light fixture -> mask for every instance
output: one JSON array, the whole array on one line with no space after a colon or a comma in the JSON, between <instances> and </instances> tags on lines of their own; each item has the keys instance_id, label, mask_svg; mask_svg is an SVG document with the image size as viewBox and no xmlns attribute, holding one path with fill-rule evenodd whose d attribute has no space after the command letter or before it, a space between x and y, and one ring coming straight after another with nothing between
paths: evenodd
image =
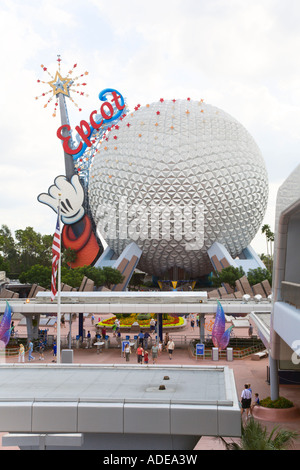
<instances>
[{"instance_id":1,"label":"light fixture","mask_svg":"<svg viewBox=\"0 0 300 470\"><path fill-rule=\"evenodd\" d=\"M243 298L244 302L247 303L250 299L251 298L249 294L244 294L242 298Z\"/></svg>"},{"instance_id":2,"label":"light fixture","mask_svg":"<svg viewBox=\"0 0 300 470\"><path fill-rule=\"evenodd\" d=\"M261 301L262 297L262 295L258 294L254 296L255 301L258 303Z\"/></svg>"}]
</instances>

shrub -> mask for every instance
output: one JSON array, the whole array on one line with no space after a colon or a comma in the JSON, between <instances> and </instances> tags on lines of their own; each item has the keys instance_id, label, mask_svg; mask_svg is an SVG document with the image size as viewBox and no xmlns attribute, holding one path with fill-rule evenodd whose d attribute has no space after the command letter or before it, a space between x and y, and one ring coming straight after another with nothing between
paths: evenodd
<instances>
[{"instance_id":1,"label":"shrub","mask_svg":"<svg viewBox=\"0 0 300 470\"><path fill-rule=\"evenodd\" d=\"M149 313L141 313L137 315L137 319L138 321L143 320L150 320L151 316L151 314Z\"/></svg>"},{"instance_id":2,"label":"shrub","mask_svg":"<svg viewBox=\"0 0 300 470\"><path fill-rule=\"evenodd\" d=\"M294 406L294 404L289 400L283 397L280 397L276 400L271 400L270 396L260 401L260 405L267 408L272 408L281 409L290 408Z\"/></svg>"}]
</instances>

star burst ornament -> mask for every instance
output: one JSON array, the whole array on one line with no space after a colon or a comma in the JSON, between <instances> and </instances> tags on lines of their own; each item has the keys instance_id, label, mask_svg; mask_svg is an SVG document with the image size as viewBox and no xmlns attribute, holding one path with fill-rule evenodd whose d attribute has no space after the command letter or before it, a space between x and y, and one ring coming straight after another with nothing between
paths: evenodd
<instances>
[{"instance_id":1,"label":"star burst ornament","mask_svg":"<svg viewBox=\"0 0 300 470\"><path fill-rule=\"evenodd\" d=\"M51 79L50 81L45 81L38 79L37 82L50 86L50 90L46 91L40 95L35 97L36 100L47 95L52 94L44 106L45 109L54 100L54 110L52 116L56 118L56 113L59 102L59 94L63 95L70 99L71 102L77 107L79 111L83 111L82 110L72 97L70 93L77 93L78 95L88 97L88 95L76 87L86 86L88 83L77 83L78 80L87 75L89 75L87 71L75 77L72 75L78 64L74 64L72 69L68 71L66 75L61 72L61 61L63 61L58 54L58 69L54 76L50 73L45 65L41 65L42 70L48 74Z\"/></svg>"}]
</instances>

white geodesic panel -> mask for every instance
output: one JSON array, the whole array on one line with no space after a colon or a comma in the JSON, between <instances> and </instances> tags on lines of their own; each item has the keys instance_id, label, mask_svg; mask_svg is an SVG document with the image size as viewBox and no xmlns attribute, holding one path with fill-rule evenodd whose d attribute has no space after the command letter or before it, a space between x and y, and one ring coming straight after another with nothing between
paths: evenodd
<instances>
[{"instance_id":1,"label":"white geodesic panel","mask_svg":"<svg viewBox=\"0 0 300 470\"><path fill-rule=\"evenodd\" d=\"M237 256L253 239L262 221L266 209L268 194L268 183L265 165L259 149L253 139L244 127L225 112L211 105L189 100L159 102L137 108L135 112L129 114L110 131L108 141L104 140L91 166L89 188L89 203L95 223L111 248L119 255L131 241L135 241L143 252L138 268L148 273L160 276L168 269L176 266L185 269L193 278L210 272L212 268L206 250L216 241L225 245L232 257Z\"/></svg>"}]
</instances>

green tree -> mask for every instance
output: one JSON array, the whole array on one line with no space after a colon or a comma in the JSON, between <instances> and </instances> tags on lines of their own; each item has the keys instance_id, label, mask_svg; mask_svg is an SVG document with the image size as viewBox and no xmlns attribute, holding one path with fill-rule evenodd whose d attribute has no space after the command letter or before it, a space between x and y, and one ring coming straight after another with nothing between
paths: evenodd
<instances>
[{"instance_id":1,"label":"green tree","mask_svg":"<svg viewBox=\"0 0 300 470\"><path fill-rule=\"evenodd\" d=\"M52 261L52 253L53 235L42 235L41 238L41 244L38 251L38 259L39 263L47 265L51 265Z\"/></svg>"},{"instance_id":2,"label":"green tree","mask_svg":"<svg viewBox=\"0 0 300 470\"><path fill-rule=\"evenodd\" d=\"M122 283L124 279L124 277L121 273L121 272L116 269L109 267L104 267L103 266L102 271L105 277L105 281L104 285L108 288L111 288L113 285Z\"/></svg>"},{"instance_id":3,"label":"green tree","mask_svg":"<svg viewBox=\"0 0 300 470\"><path fill-rule=\"evenodd\" d=\"M8 261L5 261L4 257L0 255L0 271L5 271L7 274L9 271L9 265Z\"/></svg>"},{"instance_id":4,"label":"green tree","mask_svg":"<svg viewBox=\"0 0 300 470\"><path fill-rule=\"evenodd\" d=\"M79 267L74 269L70 269L66 266L61 266L61 282L69 285L75 288L79 288L84 277L85 276L94 281L96 287L100 287L104 285L110 285L122 282L124 278L119 271L113 268L108 269L104 268L103 269L90 266ZM37 284L49 290L51 286L51 266L35 265L26 270L19 275L20 282L25 283Z\"/></svg>"},{"instance_id":5,"label":"green tree","mask_svg":"<svg viewBox=\"0 0 300 470\"><path fill-rule=\"evenodd\" d=\"M12 235L10 230L6 225L2 225L0 232L0 249L4 261L8 263L8 272L19 273L27 270L36 264L42 264L47 266L51 266L51 261L52 255L51 250L53 237L50 235L42 235L34 230L32 227L27 227L24 230L20 229L15 231L15 239Z\"/></svg>"},{"instance_id":6,"label":"green tree","mask_svg":"<svg viewBox=\"0 0 300 470\"><path fill-rule=\"evenodd\" d=\"M74 263L75 262L77 258L77 254L76 251L70 248L68 248L62 250L62 262L65 266L66 264L68 265L71 270L72 268L72 263Z\"/></svg>"},{"instance_id":7,"label":"green tree","mask_svg":"<svg viewBox=\"0 0 300 470\"><path fill-rule=\"evenodd\" d=\"M245 275L244 271L242 267L238 267L230 266L223 269L222 270L222 271L217 273L217 275L213 275L212 278L212 282L215 287L219 287L224 283L228 283L234 290L235 286L235 282L239 279Z\"/></svg>"},{"instance_id":8,"label":"green tree","mask_svg":"<svg viewBox=\"0 0 300 470\"><path fill-rule=\"evenodd\" d=\"M75 268L78 269L82 274L82 279L84 275L85 276L94 281L96 287L99 287L105 285L106 281L106 279L102 269L101 268L97 268L93 266L85 266L80 268Z\"/></svg>"},{"instance_id":9,"label":"green tree","mask_svg":"<svg viewBox=\"0 0 300 470\"><path fill-rule=\"evenodd\" d=\"M267 269L271 272L273 271L273 257L270 256L272 255L267 255L263 253L259 255L260 258L263 262Z\"/></svg>"},{"instance_id":10,"label":"green tree","mask_svg":"<svg viewBox=\"0 0 300 470\"><path fill-rule=\"evenodd\" d=\"M263 269L259 267L259 268L254 269L250 269L247 274L248 282L249 280L250 285L254 285L260 283L265 280L269 280L270 285L272 285L272 273L267 269Z\"/></svg>"},{"instance_id":11,"label":"green tree","mask_svg":"<svg viewBox=\"0 0 300 470\"><path fill-rule=\"evenodd\" d=\"M227 450L286 450L291 447L294 441L299 435L296 431L292 431L284 429L280 429L278 426L274 427L272 431L268 434L267 428L251 417L246 424L242 425L242 434L240 442L226 442L224 438L220 438L225 445Z\"/></svg>"},{"instance_id":12,"label":"green tree","mask_svg":"<svg viewBox=\"0 0 300 470\"><path fill-rule=\"evenodd\" d=\"M267 252L267 256L273 259L273 250L274 238L275 240L274 234L271 230L270 225L266 224L265 223L262 227L261 232L266 235ZM268 264L267 268L270 269L270 267Z\"/></svg>"},{"instance_id":13,"label":"green tree","mask_svg":"<svg viewBox=\"0 0 300 470\"><path fill-rule=\"evenodd\" d=\"M44 245L45 241L45 237L43 243L41 234L37 232L31 227L26 227L24 230L20 229L15 231L16 243L16 247L18 252L21 268L21 269L25 269L36 264L40 264L41 255L45 255L45 249ZM49 265L51 262L51 256L49 261L47 256L42 256L44 262Z\"/></svg>"},{"instance_id":14,"label":"green tree","mask_svg":"<svg viewBox=\"0 0 300 470\"><path fill-rule=\"evenodd\" d=\"M22 283L37 284L47 289L50 289L51 285L51 279L52 271L51 266L35 265L30 267L27 271L22 272L19 277L20 282Z\"/></svg>"},{"instance_id":15,"label":"green tree","mask_svg":"<svg viewBox=\"0 0 300 470\"><path fill-rule=\"evenodd\" d=\"M81 270L81 268L70 269L66 266L62 266L61 269L61 282L75 288L79 288L81 283L84 276L84 274Z\"/></svg>"},{"instance_id":16,"label":"green tree","mask_svg":"<svg viewBox=\"0 0 300 470\"><path fill-rule=\"evenodd\" d=\"M141 286L143 283L144 277L145 279L145 274L143 273L134 272L129 283L130 286L134 287Z\"/></svg>"},{"instance_id":17,"label":"green tree","mask_svg":"<svg viewBox=\"0 0 300 470\"><path fill-rule=\"evenodd\" d=\"M15 245L15 241L10 230L7 225L2 225L0 231L0 250L2 254L4 262L8 263L8 271L11 272L16 271L19 265L18 255L17 250Z\"/></svg>"}]
</instances>

